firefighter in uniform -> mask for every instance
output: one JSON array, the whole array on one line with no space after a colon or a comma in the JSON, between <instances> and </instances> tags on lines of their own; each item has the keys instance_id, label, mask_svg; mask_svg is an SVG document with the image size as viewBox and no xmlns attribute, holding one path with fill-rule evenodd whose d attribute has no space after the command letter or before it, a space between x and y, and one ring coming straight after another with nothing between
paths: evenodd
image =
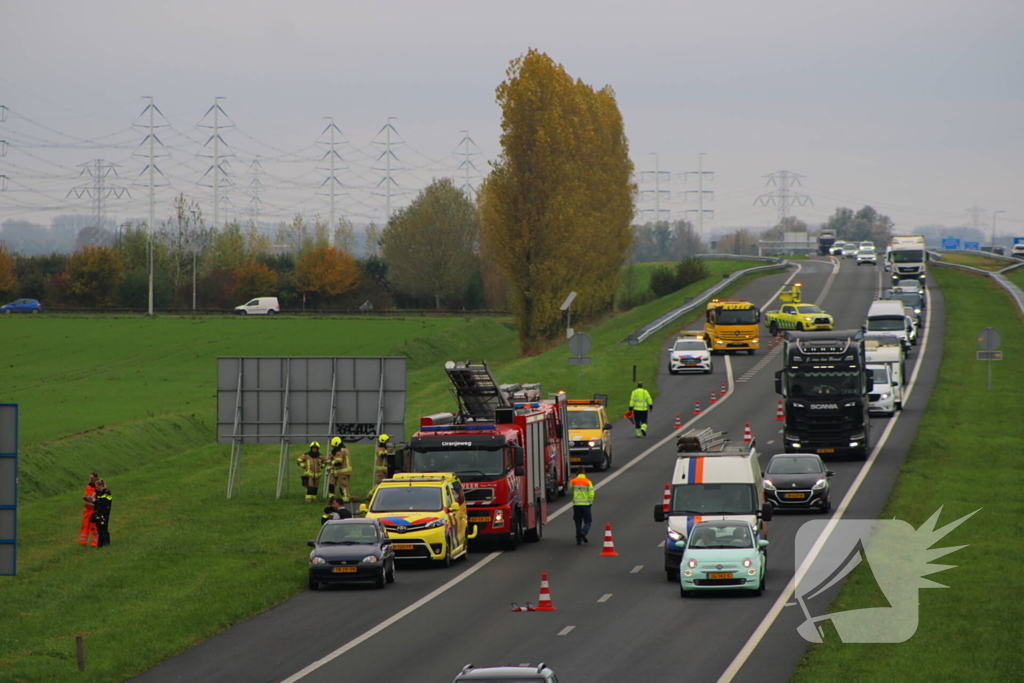
<instances>
[{"instance_id":1,"label":"firefighter in uniform","mask_svg":"<svg viewBox=\"0 0 1024 683\"><path fill-rule=\"evenodd\" d=\"M629 406L633 413L633 419L637 437L641 437L646 436L647 430L647 421L648 411L653 410L653 400L649 392L643 388L643 382L638 382L637 387L631 394Z\"/></svg>"},{"instance_id":2,"label":"firefighter in uniform","mask_svg":"<svg viewBox=\"0 0 1024 683\"><path fill-rule=\"evenodd\" d=\"M324 463L319 450L320 444L314 441L310 443L310 450L297 458L297 464L303 469L302 484L306 490L305 501L308 503L315 502L318 490L321 475L324 470Z\"/></svg>"},{"instance_id":3,"label":"firefighter in uniform","mask_svg":"<svg viewBox=\"0 0 1024 683\"><path fill-rule=\"evenodd\" d=\"M375 452L374 461L374 489L388 476L388 455L392 452L390 442L390 437L386 434L381 434L378 438L378 445Z\"/></svg>"},{"instance_id":4,"label":"firefighter in uniform","mask_svg":"<svg viewBox=\"0 0 1024 683\"><path fill-rule=\"evenodd\" d=\"M84 504L83 508L80 532L78 543L83 546L87 545L98 546L98 531L95 523L93 519L94 508L96 496L96 484L99 478L96 472L89 473L89 481L84 490L83 500Z\"/></svg>"},{"instance_id":5,"label":"firefighter in uniform","mask_svg":"<svg viewBox=\"0 0 1024 683\"><path fill-rule=\"evenodd\" d=\"M104 480L100 479L96 482L96 496L93 516L98 534L98 541L97 546L101 547L110 545L109 527L110 516L112 505L112 494L105 484Z\"/></svg>"},{"instance_id":6,"label":"firefighter in uniform","mask_svg":"<svg viewBox=\"0 0 1024 683\"><path fill-rule=\"evenodd\" d=\"M573 518L576 530L576 541L577 545L589 542L587 536L592 524L592 514L591 509L594 501L595 493L592 481L587 478L583 468L578 468L576 477L570 481L573 498Z\"/></svg>"},{"instance_id":7,"label":"firefighter in uniform","mask_svg":"<svg viewBox=\"0 0 1024 683\"><path fill-rule=\"evenodd\" d=\"M351 456L343 441L340 437L332 437L329 467L329 495L337 493L343 503L348 503L350 499L349 487L352 470Z\"/></svg>"}]
</instances>

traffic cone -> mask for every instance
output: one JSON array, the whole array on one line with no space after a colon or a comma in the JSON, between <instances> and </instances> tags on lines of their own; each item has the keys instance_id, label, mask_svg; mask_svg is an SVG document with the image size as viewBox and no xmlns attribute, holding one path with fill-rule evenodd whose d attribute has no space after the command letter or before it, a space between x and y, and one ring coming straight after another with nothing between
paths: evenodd
<instances>
[{"instance_id":1,"label":"traffic cone","mask_svg":"<svg viewBox=\"0 0 1024 683\"><path fill-rule=\"evenodd\" d=\"M695 401L695 406L693 414L695 415L699 415L701 414L701 410L700 406L699 401Z\"/></svg>"},{"instance_id":2,"label":"traffic cone","mask_svg":"<svg viewBox=\"0 0 1024 683\"><path fill-rule=\"evenodd\" d=\"M717 403L716 392L713 390L711 390L710 403L710 404L714 404Z\"/></svg>"},{"instance_id":3,"label":"traffic cone","mask_svg":"<svg viewBox=\"0 0 1024 683\"><path fill-rule=\"evenodd\" d=\"M727 389L726 382L722 382L721 386L720 395L720 396L724 397L727 393Z\"/></svg>"},{"instance_id":4,"label":"traffic cone","mask_svg":"<svg viewBox=\"0 0 1024 683\"><path fill-rule=\"evenodd\" d=\"M511 612L525 612L536 611L536 608L533 607L532 603L527 602L524 606L519 606L517 603L513 602L511 604L512 608Z\"/></svg>"},{"instance_id":5,"label":"traffic cone","mask_svg":"<svg viewBox=\"0 0 1024 683\"><path fill-rule=\"evenodd\" d=\"M547 571L543 571L542 576L538 603L534 611L555 611L556 609L552 602L550 594Z\"/></svg>"},{"instance_id":6,"label":"traffic cone","mask_svg":"<svg viewBox=\"0 0 1024 683\"><path fill-rule=\"evenodd\" d=\"M743 438L744 444L748 444L752 443L753 439L751 430L749 422L745 422L745 425Z\"/></svg>"},{"instance_id":7,"label":"traffic cone","mask_svg":"<svg viewBox=\"0 0 1024 683\"><path fill-rule=\"evenodd\" d=\"M681 418L679 413L678 412L675 416L674 428L678 429L682 427Z\"/></svg>"},{"instance_id":8,"label":"traffic cone","mask_svg":"<svg viewBox=\"0 0 1024 683\"><path fill-rule=\"evenodd\" d=\"M775 421L784 421L785 418L784 413L784 408L782 399L779 399Z\"/></svg>"},{"instance_id":9,"label":"traffic cone","mask_svg":"<svg viewBox=\"0 0 1024 683\"><path fill-rule=\"evenodd\" d=\"M769 337L767 349L771 351L774 347L774 337Z\"/></svg>"},{"instance_id":10,"label":"traffic cone","mask_svg":"<svg viewBox=\"0 0 1024 683\"><path fill-rule=\"evenodd\" d=\"M619 555L615 550L612 536L611 525L609 521L606 525L603 548L599 556L604 557L614 557Z\"/></svg>"},{"instance_id":11,"label":"traffic cone","mask_svg":"<svg viewBox=\"0 0 1024 683\"><path fill-rule=\"evenodd\" d=\"M671 500L671 485L667 482L665 486L662 508L663 512L667 514L669 512Z\"/></svg>"}]
</instances>

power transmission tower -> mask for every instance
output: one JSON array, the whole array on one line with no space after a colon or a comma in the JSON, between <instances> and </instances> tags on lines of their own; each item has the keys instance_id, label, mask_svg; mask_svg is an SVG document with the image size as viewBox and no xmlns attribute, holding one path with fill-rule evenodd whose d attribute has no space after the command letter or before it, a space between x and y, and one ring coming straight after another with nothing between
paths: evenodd
<instances>
[{"instance_id":1,"label":"power transmission tower","mask_svg":"<svg viewBox=\"0 0 1024 683\"><path fill-rule=\"evenodd\" d=\"M109 183L108 179L119 177L115 168L119 165L100 159L96 159L78 166L82 169L78 177L87 176L91 177L91 182L71 188L67 196L74 194L78 199L87 196L92 199L96 227L103 227L106 219L105 212L105 202L109 197L120 198L126 196L131 197L128 188Z\"/></svg>"},{"instance_id":2,"label":"power transmission tower","mask_svg":"<svg viewBox=\"0 0 1024 683\"><path fill-rule=\"evenodd\" d=\"M213 104L203 116L197 127L211 129L212 134L203 147L204 151L213 143L212 154L199 153L199 157L212 159L212 164L203 175L198 184L205 187L213 187L213 228L220 228L220 206L221 202L220 191L221 187L230 187L233 183L228 175L231 166L222 163L222 159L234 156L227 144L220 135L220 129L234 127L234 125L222 108L219 101L227 98L218 96ZM201 123L212 113L213 115L213 125ZM229 123L221 125L220 120L221 113L228 119ZM202 181L212 173L212 183L208 184ZM222 143L227 151L220 150Z\"/></svg>"},{"instance_id":3,"label":"power transmission tower","mask_svg":"<svg viewBox=\"0 0 1024 683\"><path fill-rule=\"evenodd\" d=\"M7 187L7 176L0 174L0 191L5 191ZM0 157L6 156L7 144L6 140L0 140ZM6 107L0 107L0 122L4 122L6 115Z\"/></svg>"},{"instance_id":4,"label":"power transmission tower","mask_svg":"<svg viewBox=\"0 0 1024 683\"><path fill-rule=\"evenodd\" d=\"M971 227L975 230L981 230L983 216L987 210L976 205L964 210L971 218Z\"/></svg>"},{"instance_id":5,"label":"power transmission tower","mask_svg":"<svg viewBox=\"0 0 1024 683\"><path fill-rule=\"evenodd\" d=\"M794 205L799 206L813 205L813 201L810 196L800 192L795 192L791 188L801 185L801 179L805 177L799 174L783 170L762 177L767 179L766 186L773 186L778 189L761 195L755 199L754 205L760 205L764 206L773 205L778 207L778 222L781 223L784 218L790 214L790 207Z\"/></svg>"},{"instance_id":6,"label":"power transmission tower","mask_svg":"<svg viewBox=\"0 0 1024 683\"><path fill-rule=\"evenodd\" d=\"M153 316L154 286L154 278L152 252L153 237L155 229L155 189L157 185L156 173L160 173L161 178L167 180L156 164L156 158L169 155L156 135L156 129L169 126L163 114L155 105L151 96L146 96L149 102L132 127L143 127L138 121L148 114L148 132L132 156L146 156L148 160L147 165L139 175L148 174L148 188L149 192L147 234L148 288L148 314ZM145 155L139 153L143 146L147 144L148 150ZM155 117L158 113L163 123L157 124ZM156 151L156 144L160 144L160 153Z\"/></svg>"},{"instance_id":7,"label":"power transmission tower","mask_svg":"<svg viewBox=\"0 0 1024 683\"><path fill-rule=\"evenodd\" d=\"M263 171L259 156L258 156L249 164L249 172L252 176L248 186L252 196L249 202L249 213L253 218L253 223L257 230L259 229L259 213L262 206L262 201L259 196L262 189L262 183L259 176Z\"/></svg>"},{"instance_id":8,"label":"power transmission tower","mask_svg":"<svg viewBox=\"0 0 1024 683\"><path fill-rule=\"evenodd\" d=\"M658 153L651 153L654 157L654 171L643 171L640 175L640 183L654 182L654 190L643 190L640 192L641 198L645 195L652 195L654 202L654 209L641 209L640 214L648 213L653 211L655 224L661 220L662 209L660 207L662 195L671 195L670 191L660 189L662 180L669 182L671 179L671 173L667 171L661 171L659 168L659 158ZM669 219L671 216L671 210L665 208L664 213L669 214Z\"/></svg>"},{"instance_id":9,"label":"power transmission tower","mask_svg":"<svg viewBox=\"0 0 1024 683\"><path fill-rule=\"evenodd\" d=\"M374 170L384 170L385 176L378 182L377 187L383 184L385 188L385 226L391 218L391 206L392 186L398 186L392 175L393 171L402 170L398 167L392 167L392 161L399 162L398 158L391 149L393 145L401 144L401 137L390 121L398 119L396 117L388 117L387 122L377 135L378 136L382 133L386 134L385 143L374 141L373 144L384 145L384 149L376 161L378 165L374 166ZM378 166L383 158L385 164L383 169ZM392 133L399 139L392 143Z\"/></svg>"},{"instance_id":10,"label":"power transmission tower","mask_svg":"<svg viewBox=\"0 0 1024 683\"><path fill-rule=\"evenodd\" d=\"M463 134L463 138L456 147L457 150L461 147L463 151L455 151L456 155L462 157L462 160L458 166L458 170L463 172L464 176L464 181L460 188L471 200L475 195L477 190L470 179L475 179L479 178L479 172L472 158L475 156L483 156L479 148L469 135L468 131L459 131Z\"/></svg>"},{"instance_id":11,"label":"power transmission tower","mask_svg":"<svg viewBox=\"0 0 1024 683\"><path fill-rule=\"evenodd\" d=\"M688 199L690 195L696 194L698 202L698 209L695 210L691 209L686 210L686 214L696 213L698 220L698 237L701 243L704 238L703 223L705 214L711 214L708 218L713 218L714 210L703 210L703 203L706 194L709 195L708 199L713 199L713 191L709 190L703 190L703 182L706 174L709 180L713 180L714 172L704 172L702 166L702 160L706 153L702 152L698 156L698 171L684 173L684 180L689 180L689 176L696 175L698 184L698 190L688 190L684 192L684 198Z\"/></svg>"},{"instance_id":12,"label":"power transmission tower","mask_svg":"<svg viewBox=\"0 0 1024 683\"><path fill-rule=\"evenodd\" d=\"M328 185L330 201L329 213L328 234L329 245L333 247L336 227L335 214L335 203L336 191L340 188L344 191L340 182L336 176L337 163L341 161L341 169L346 168L343 160L337 152L336 147L339 141L335 138L340 138L341 143L347 142L344 135L334 122L333 116L323 117L329 120L329 124L321 134L321 138L329 134L329 141L318 142L318 144L327 146L327 150L321 159L319 169L329 171L329 175L320 186ZM324 166L325 160L329 163Z\"/></svg>"}]
</instances>

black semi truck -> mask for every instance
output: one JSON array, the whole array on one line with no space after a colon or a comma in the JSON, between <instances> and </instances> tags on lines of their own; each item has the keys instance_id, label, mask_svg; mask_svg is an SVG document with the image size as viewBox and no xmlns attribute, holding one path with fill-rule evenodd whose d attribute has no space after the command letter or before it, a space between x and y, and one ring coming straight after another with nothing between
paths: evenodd
<instances>
[{"instance_id":1,"label":"black semi truck","mask_svg":"<svg viewBox=\"0 0 1024 683\"><path fill-rule=\"evenodd\" d=\"M869 393L872 387L871 373L867 371L862 330L835 330L828 332L801 333L789 332L784 333L783 369L775 373L776 391L784 399L784 446L786 452L814 452L824 457L846 455L866 460L870 450Z\"/></svg>"}]
</instances>

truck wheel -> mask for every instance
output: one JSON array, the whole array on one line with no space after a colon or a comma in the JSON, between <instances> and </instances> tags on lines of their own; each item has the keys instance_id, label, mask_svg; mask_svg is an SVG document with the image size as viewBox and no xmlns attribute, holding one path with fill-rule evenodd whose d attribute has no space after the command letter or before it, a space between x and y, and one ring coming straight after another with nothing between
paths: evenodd
<instances>
[{"instance_id":1,"label":"truck wheel","mask_svg":"<svg viewBox=\"0 0 1024 683\"><path fill-rule=\"evenodd\" d=\"M595 470L602 472L608 470L608 459L606 454L602 451L602 456L600 462L594 466Z\"/></svg>"},{"instance_id":2,"label":"truck wheel","mask_svg":"<svg viewBox=\"0 0 1024 683\"><path fill-rule=\"evenodd\" d=\"M802 322L798 323L797 324L797 330L799 331L803 331L806 329L805 328Z\"/></svg>"},{"instance_id":3,"label":"truck wheel","mask_svg":"<svg viewBox=\"0 0 1024 683\"><path fill-rule=\"evenodd\" d=\"M533 529L531 529L524 532L523 537L526 542L536 543L542 540L543 536L543 522L542 524L538 518L538 525ZM537 506L539 507L541 501L537 501Z\"/></svg>"},{"instance_id":4,"label":"truck wheel","mask_svg":"<svg viewBox=\"0 0 1024 683\"><path fill-rule=\"evenodd\" d=\"M439 568L450 568L452 565L452 559L451 546L446 539L446 545L444 557L438 563Z\"/></svg>"},{"instance_id":5,"label":"truck wheel","mask_svg":"<svg viewBox=\"0 0 1024 683\"><path fill-rule=\"evenodd\" d=\"M769 325L769 331L770 335L774 337L774 336L778 335L779 331L778 325L775 321L771 321Z\"/></svg>"},{"instance_id":6,"label":"truck wheel","mask_svg":"<svg viewBox=\"0 0 1024 683\"><path fill-rule=\"evenodd\" d=\"M513 516L511 534L505 538L502 544L504 550L511 551L515 551L523 540L523 531L521 521L518 514Z\"/></svg>"},{"instance_id":7,"label":"truck wheel","mask_svg":"<svg viewBox=\"0 0 1024 683\"><path fill-rule=\"evenodd\" d=\"M902 411L903 407L902 402L896 402L895 406L895 410L898 411Z\"/></svg>"}]
</instances>

